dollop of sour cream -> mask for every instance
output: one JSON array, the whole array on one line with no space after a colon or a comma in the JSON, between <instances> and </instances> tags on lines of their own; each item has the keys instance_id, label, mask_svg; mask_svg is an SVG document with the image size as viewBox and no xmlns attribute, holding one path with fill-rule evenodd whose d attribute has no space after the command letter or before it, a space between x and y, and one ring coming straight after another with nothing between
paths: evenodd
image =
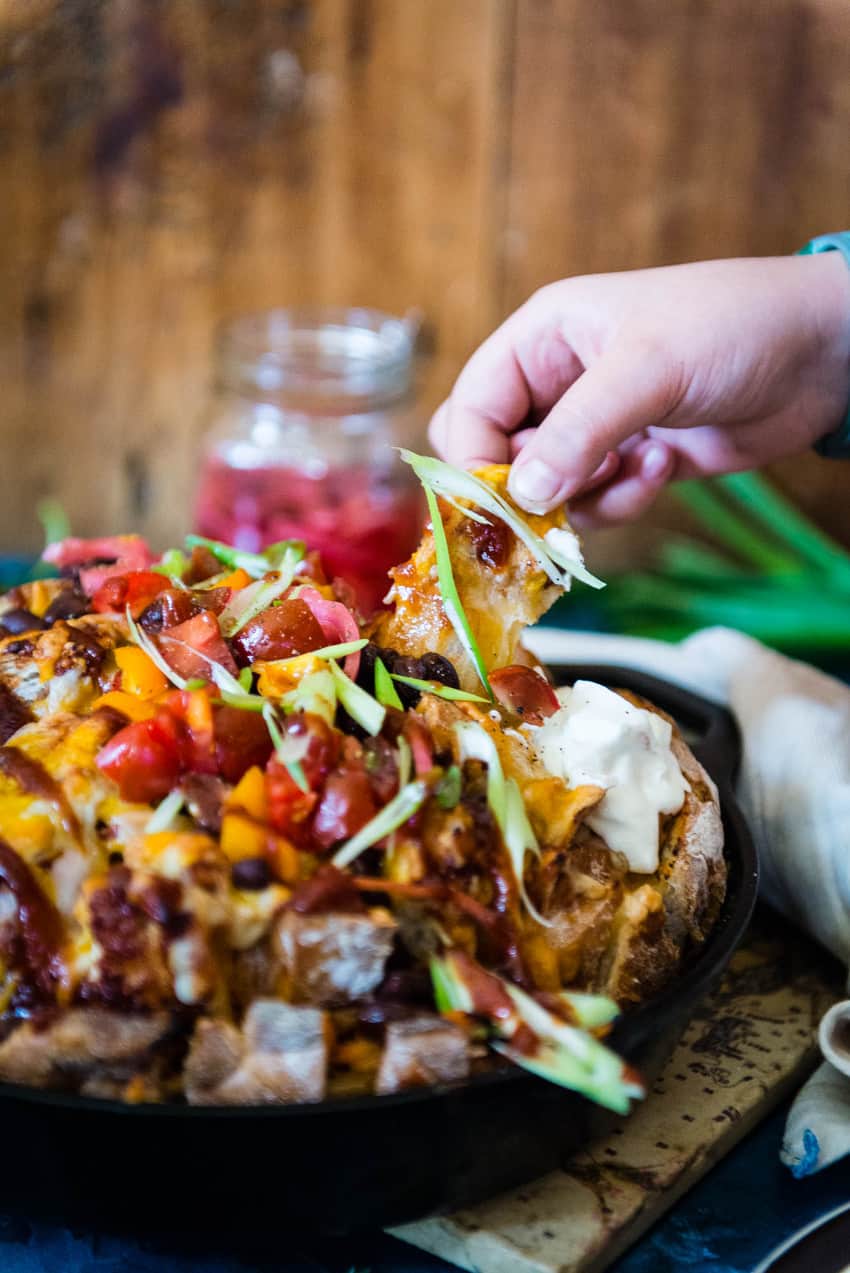
<instances>
[{"instance_id":1,"label":"dollop of sour cream","mask_svg":"<svg viewBox=\"0 0 850 1273\"><path fill-rule=\"evenodd\" d=\"M532 746L549 772L564 779L571 787L590 784L605 788L605 797L586 819L590 827L614 850L625 855L633 872L653 873L659 862L659 815L679 812L689 786L671 749L672 729L668 721L652 712L637 707L606 687L589 681L577 681L573 688L556 691L562 706L538 728L526 727Z\"/></svg>"}]
</instances>

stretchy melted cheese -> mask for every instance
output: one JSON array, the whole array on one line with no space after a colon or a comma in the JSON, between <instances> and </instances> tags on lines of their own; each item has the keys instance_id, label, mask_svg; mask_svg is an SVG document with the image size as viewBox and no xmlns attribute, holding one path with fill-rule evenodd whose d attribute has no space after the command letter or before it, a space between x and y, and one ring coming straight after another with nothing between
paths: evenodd
<instances>
[{"instance_id":1,"label":"stretchy melted cheese","mask_svg":"<svg viewBox=\"0 0 850 1273\"><path fill-rule=\"evenodd\" d=\"M547 769L574 787L589 783L607 790L601 804L586 818L589 825L612 849L623 853L634 872L649 873L656 871L659 859L659 815L680 811L688 785L671 750L672 729L669 723L658 715L636 707L606 687L587 681L578 681L573 688L557 691L562 707L540 727L531 731L534 746Z\"/></svg>"}]
</instances>

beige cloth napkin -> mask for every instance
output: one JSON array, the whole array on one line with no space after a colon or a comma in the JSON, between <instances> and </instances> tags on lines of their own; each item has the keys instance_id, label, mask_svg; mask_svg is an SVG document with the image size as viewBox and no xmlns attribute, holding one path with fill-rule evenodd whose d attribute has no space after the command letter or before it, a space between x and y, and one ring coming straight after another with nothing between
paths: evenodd
<instances>
[{"instance_id":1,"label":"beige cloth napkin","mask_svg":"<svg viewBox=\"0 0 850 1273\"><path fill-rule=\"evenodd\" d=\"M760 852L763 896L791 921L807 930L848 966L850 962L850 687L805 664L788 659L738 632L723 628L705 629L679 644L543 628L527 633L526 644L544 661L609 663L635 667L680 684L728 706L737 720L744 745L737 792ZM780 1157L796 1176L809 1175L850 1152L850 998L832 1009L821 1024L820 1039L825 1061L799 1093L788 1118Z\"/></svg>"}]
</instances>

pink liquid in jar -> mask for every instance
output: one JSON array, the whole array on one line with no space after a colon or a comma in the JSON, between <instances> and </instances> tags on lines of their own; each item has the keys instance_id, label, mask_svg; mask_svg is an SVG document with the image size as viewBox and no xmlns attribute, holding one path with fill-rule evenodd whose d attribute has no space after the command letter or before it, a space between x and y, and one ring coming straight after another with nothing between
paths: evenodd
<instances>
[{"instance_id":1,"label":"pink liquid in jar","mask_svg":"<svg viewBox=\"0 0 850 1273\"><path fill-rule=\"evenodd\" d=\"M320 553L328 577L340 576L353 587L364 615L378 609L390 586L387 571L408 558L419 541L423 522L423 504L419 487L405 480L405 474L384 475L367 466L330 467L316 475L293 466L270 464L253 467L233 467L221 455L211 454L202 471L195 512L196 532L253 552L282 539L300 539Z\"/></svg>"}]
</instances>

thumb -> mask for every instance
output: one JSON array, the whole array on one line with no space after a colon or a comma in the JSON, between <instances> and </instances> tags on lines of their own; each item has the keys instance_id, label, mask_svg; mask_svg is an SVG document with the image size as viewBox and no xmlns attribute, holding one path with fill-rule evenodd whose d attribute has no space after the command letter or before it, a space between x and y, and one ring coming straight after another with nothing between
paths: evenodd
<instances>
[{"instance_id":1,"label":"thumb","mask_svg":"<svg viewBox=\"0 0 850 1273\"><path fill-rule=\"evenodd\" d=\"M511 469L508 490L517 503L533 514L545 512L569 498L585 484L610 451L615 450L628 438L651 425L662 424L682 399L681 371L670 357L650 345L628 345L608 351L588 367L562 396L520 452Z\"/></svg>"}]
</instances>

